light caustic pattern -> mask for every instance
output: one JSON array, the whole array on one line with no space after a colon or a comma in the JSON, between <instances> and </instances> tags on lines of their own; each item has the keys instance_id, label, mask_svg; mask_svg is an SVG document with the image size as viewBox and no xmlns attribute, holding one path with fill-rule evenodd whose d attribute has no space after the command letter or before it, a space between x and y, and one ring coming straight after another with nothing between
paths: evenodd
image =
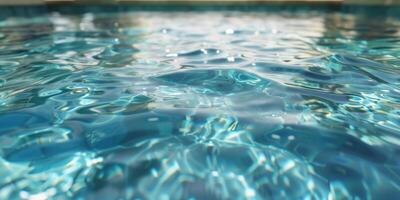
<instances>
[{"instance_id":1,"label":"light caustic pattern","mask_svg":"<svg viewBox=\"0 0 400 200\"><path fill-rule=\"evenodd\" d=\"M283 199L394 199L400 195L400 21L396 18L317 12L235 12L231 11L187 12L144 12L64 14L55 12L35 17L6 17L0 23L0 199Z\"/></svg>"}]
</instances>

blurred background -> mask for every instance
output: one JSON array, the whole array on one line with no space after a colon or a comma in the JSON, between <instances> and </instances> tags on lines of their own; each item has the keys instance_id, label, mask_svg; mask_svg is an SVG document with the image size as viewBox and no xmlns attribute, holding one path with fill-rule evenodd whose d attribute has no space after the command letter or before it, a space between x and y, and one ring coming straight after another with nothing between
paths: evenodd
<instances>
[{"instance_id":1,"label":"blurred background","mask_svg":"<svg viewBox=\"0 0 400 200\"><path fill-rule=\"evenodd\" d=\"M136 4L142 3L167 4L179 3L180 4L211 4L216 3L221 4L255 4L253 3L262 4L285 4L289 3L302 4L330 4L363 5L400 5L400 0L219 0L215 1L211 0L0 0L0 5L35 5L60 3L61 4L66 4L70 3L75 4L117 4L121 3Z\"/></svg>"}]
</instances>

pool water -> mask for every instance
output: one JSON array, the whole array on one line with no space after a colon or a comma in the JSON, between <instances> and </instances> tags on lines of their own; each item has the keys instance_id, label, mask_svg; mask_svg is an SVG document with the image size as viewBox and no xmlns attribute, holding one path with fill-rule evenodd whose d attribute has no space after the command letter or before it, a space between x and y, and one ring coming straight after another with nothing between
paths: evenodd
<instances>
[{"instance_id":1,"label":"pool water","mask_svg":"<svg viewBox=\"0 0 400 200\"><path fill-rule=\"evenodd\" d=\"M229 9L223 10L136 10L117 12L90 11L78 12L49 11L27 16L9 14L0 19L0 199L246 199L397 199L400 194L400 16L375 13L373 9L355 13L319 9L295 10L291 9L258 11Z\"/></svg>"}]
</instances>

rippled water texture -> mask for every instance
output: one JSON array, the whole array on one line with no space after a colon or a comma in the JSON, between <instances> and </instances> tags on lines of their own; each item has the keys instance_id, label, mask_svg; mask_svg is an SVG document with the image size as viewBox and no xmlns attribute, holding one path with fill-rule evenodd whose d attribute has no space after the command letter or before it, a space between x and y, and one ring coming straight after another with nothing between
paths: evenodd
<instances>
[{"instance_id":1,"label":"rippled water texture","mask_svg":"<svg viewBox=\"0 0 400 200\"><path fill-rule=\"evenodd\" d=\"M396 18L317 11L297 12L246 12L224 11L175 12L134 11L136 12L65 14L51 12L34 17L6 17L0 22L0 199L7 199L273 199L397 199L400 194L400 20Z\"/></svg>"}]
</instances>

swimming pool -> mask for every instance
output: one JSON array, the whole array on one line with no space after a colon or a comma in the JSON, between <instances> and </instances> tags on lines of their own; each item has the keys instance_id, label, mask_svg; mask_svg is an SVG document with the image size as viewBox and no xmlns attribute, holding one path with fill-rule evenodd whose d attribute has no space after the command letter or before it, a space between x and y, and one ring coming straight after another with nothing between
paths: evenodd
<instances>
[{"instance_id":1,"label":"swimming pool","mask_svg":"<svg viewBox=\"0 0 400 200\"><path fill-rule=\"evenodd\" d=\"M68 12L63 7L24 15L2 14L0 26L0 199L7 199L394 199L400 195L400 17L383 7L379 12L372 8L352 8L360 12L337 9L287 7L274 9L261 8L241 9L141 9L104 11L100 8Z\"/></svg>"}]
</instances>

